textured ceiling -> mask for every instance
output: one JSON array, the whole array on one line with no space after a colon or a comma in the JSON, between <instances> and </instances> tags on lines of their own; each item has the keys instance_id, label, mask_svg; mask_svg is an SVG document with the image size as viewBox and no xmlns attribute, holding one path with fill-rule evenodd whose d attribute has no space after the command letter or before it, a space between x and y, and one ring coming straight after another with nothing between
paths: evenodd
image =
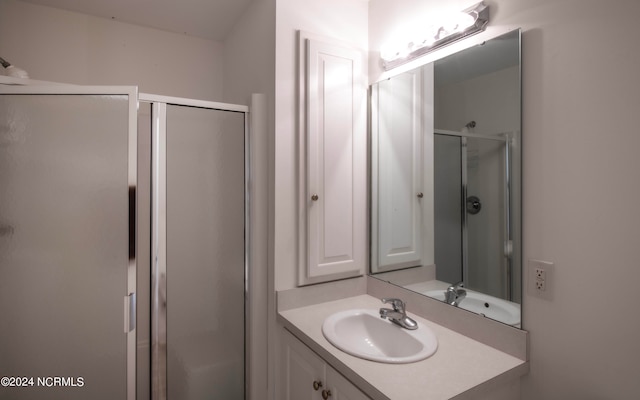
<instances>
[{"instance_id":1,"label":"textured ceiling","mask_svg":"<svg viewBox=\"0 0 640 400\"><path fill-rule=\"evenodd\" d=\"M25 2L62 9L89 15L117 20L124 22L218 41L222 41L253 0L80 0L21 0Z\"/></svg>"}]
</instances>

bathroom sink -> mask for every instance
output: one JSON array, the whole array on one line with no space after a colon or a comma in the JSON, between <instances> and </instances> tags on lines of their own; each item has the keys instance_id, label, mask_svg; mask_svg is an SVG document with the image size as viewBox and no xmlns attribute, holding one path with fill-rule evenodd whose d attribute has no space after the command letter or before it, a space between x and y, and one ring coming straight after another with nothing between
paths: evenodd
<instances>
[{"instance_id":1,"label":"bathroom sink","mask_svg":"<svg viewBox=\"0 0 640 400\"><path fill-rule=\"evenodd\" d=\"M437 349L438 343L433 331L423 324L419 325L418 329L412 331L399 327L388 320L380 318L378 310L362 309L353 309L333 314L326 319L322 326L322 331L326 339L337 348L351 355L368 360L386 363L409 363L423 360L434 354Z\"/></svg>"},{"instance_id":2,"label":"bathroom sink","mask_svg":"<svg viewBox=\"0 0 640 400\"><path fill-rule=\"evenodd\" d=\"M466 297L460 302L459 307L466 310L483 315L487 317L507 324L516 326L520 324L520 308L517 304L491 296L476 292L467 290ZM428 296L441 301L445 299L445 290L433 290L425 293Z\"/></svg>"}]
</instances>

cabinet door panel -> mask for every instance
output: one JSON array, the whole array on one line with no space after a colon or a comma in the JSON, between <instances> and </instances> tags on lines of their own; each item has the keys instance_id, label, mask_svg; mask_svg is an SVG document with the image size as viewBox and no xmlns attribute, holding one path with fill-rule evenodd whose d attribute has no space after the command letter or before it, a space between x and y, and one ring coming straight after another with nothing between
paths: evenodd
<instances>
[{"instance_id":1,"label":"cabinet door panel","mask_svg":"<svg viewBox=\"0 0 640 400\"><path fill-rule=\"evenodd\" d=\"M371 399L367 396L354 385L331 367L327 366L326 371L326 375L329 389L331 393L328 400L369 400Z\"/></svg>"},{"instance_id":2,"label":"cabinet door panel","mask_svg":"<svg viewBox=\"0 0 640 400\"><path fill-rule=\"evenodd\" d=\"M324 361L289 333L283 331L285 353L284 357L285 377L285 400L321 400L321 391L325 386L325 377L324 372L325 366ZM314 389L314 382L318 382L318 390Z\"/></svg>"},{"instance_id":3,"label":"cabinet door panel","mask_svg":"<svg viewBox=\"0 0 640 400\"><path fill-rule=\"evenodd\" d=\"M301 81L304 91L303 125L301 136L301 196L300 203L301 232L305 238L301 240L301 270L299 281L301 285L359 275L363 273L366 260L366 101L365 97L366 89L361 81L361 57L358 51L339 45L309 38L301 38L305 57L302 61L305 67Z\"/></svg>"}]
</instances>

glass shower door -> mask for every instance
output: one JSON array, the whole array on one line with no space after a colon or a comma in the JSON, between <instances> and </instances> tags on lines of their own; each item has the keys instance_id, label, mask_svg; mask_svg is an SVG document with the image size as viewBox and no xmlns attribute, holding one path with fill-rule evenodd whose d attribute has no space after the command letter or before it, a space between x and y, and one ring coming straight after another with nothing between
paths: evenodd
<instances>
[{"instance_id":1,"label":"glass shower door","mask_svg":"<svg viewBox=\"0 0 640 400\"><path fill-rule=\"evenodd\" d=\"M135 124L136 88L130 88L0 87L0 319L0 377L5 377L0 388L0 399L133 399L135 357L132 348L135 326L135 312L129 313L135 305L135 187Z\"/></svg>"},{"instance_id":2,"label":"glass shower door","mask_svg":"<svg viewBox=\"0 0 640 400\"><path fill-rule=\"evenodd\" d=\"M242 400L245 395L245 135L245 113L200 107L155 103L153 107L154 121L160 121L154 139L155 197L158 201L154 207L154 235L156 262L152 287L154 294L152 317L154 344L152 367L154 379L152 390L154 399L181 399Z\"/></svg>"},{"instance_id":3,"label":"glass shower door","mask_svg":"<svg viewBox=\"0 0 640 400\"><path fill-rule=\"evenodd\" d=\"M467 230L468 273L464 280L468 287L499 298L509 299L508 286L509 287L507 266L508 258L505 254L505 245L507 241L508 233L506 229L508 208L505 202L506 197L505 188L506 172L508 167L505 158L505 140L467 137L466 142L466 187L465 218Z\"/></svg>"},{"instance_id":4,"label":"glass shower door","mask_svg":"<svg viewBox=\"0 0 640 400\"><path fill-rule=\"evenodd\" d=\"M510 151L510 139L500 136L482 136L460 135L456 132L436 131L434 143L435 149L434 163L435 177L435 256L437 268L436 276L438 280L451 283L463 281L467 288L497 297L510 300L510 267L511 257L509 253L511 217L509 179L510 164L508 158Z\"/></svg>"},{"instance_id":5,"label":"glass shower door","mask_svg":"<svg viewBox=\"0 0 640 400\"><path fill-rule=\"evenodd\" d=\"M462 178L462 142L460 137L438 134L434 134L434 208L435 240L434 238L436 273L436 279L443 282L454 283L463 281L463 263L466 258L463 248Z\"/></svg>"}]
</instances>

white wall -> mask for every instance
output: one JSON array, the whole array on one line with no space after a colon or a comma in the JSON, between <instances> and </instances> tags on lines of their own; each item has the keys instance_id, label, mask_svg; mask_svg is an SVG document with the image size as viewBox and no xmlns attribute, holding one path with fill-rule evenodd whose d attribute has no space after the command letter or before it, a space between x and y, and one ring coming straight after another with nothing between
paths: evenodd
<instances>
[{"instance_id":1,"label":"white wall","mask_svg":"<svg viewBox=\"0 0 640 400\"><path fill-rule=\"evenodd\" d=\"M220 101L223 92L222 59L222 45L217 42L133 25L110 20L12 0L0 0L0 55L13 64L26 70L32 79L88 85L138 85L141 91L165 95Z\"/></svg>"},{"instance_id":2,"label":"white wall","mask_svg":"<svg viewBox=\"0 0 640 400\"><path fill-rule=\"evenodd\" d=\"M522 27L523 33L523 258L548 260L556 263L554 299L548 302L523 293L523 325L530 333L531 373L522 380L523 400L554 399L628 399L640 392L640 382L637 378L637 360L640 356L640 343L637 339L640 323L634 286L640 279L637 250L640 244L636 228L640 225L640 214L634 212L633 199L640 198L640 187L637 176L640 166L637 112L640 107L640 55L636 47L640 29L634 20L640 13L640 2L620 0L612 1L492 0L491 26L499 28ZM404 18L414 16L418 2L425 11L438 9L437 0L370 0L370 50L374 52L387 31ZM473 2L450 2L463 8Z\"/></svg>"},{"instance_id":3,"label":"white wall","mask_svg":"<svg viewBox=\"0 0 640 400\"><path fill-rule=\"evenodd\" d=\"M298 260L297 256L298 224L296 212L298 188L297 181L297 107L297 50L296 31L300 30L349 43L366 52L368 42L367 33L367 0L278 0L276 15L276 98L275 121L275 228L274 236L275 290L282 290L295 287L296 283Z\"/></svg>"},{"instance_id":4,"label":"white wall","mask_svg":"<svg viewBox=\"0 0 640 400\"><path fill-rule=\"evenodd\" d=\"M273 110L273 98L275 94L275 84L274 80L275 68L275 0L255 0L236 23L224 41L223 59L225 88L224 89L224 101L236 104L248 104L252 93L263 93L268 95L270 106Z\"/></svg>"}]
</instances>

